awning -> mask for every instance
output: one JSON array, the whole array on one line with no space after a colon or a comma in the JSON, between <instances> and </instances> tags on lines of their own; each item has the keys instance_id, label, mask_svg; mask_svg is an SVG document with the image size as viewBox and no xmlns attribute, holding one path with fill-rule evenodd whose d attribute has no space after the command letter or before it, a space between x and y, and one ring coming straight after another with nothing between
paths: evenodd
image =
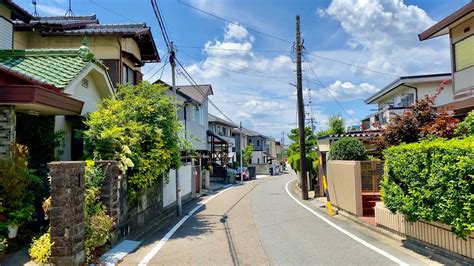
<instances>
[{"instance_id":1,"label":"awning","mask_svg":"<svg viewBox=\"0 0 474 266\"><path fill-rule=\"evenodd\" d=\"M5 105L14 105L17 111L23 111L31 113L36 113L40 115L80 115L82 111L83 102L73 98L66 94L53 91L37 85L0 85L0 104Z\"/></svg>"}]
</instances>

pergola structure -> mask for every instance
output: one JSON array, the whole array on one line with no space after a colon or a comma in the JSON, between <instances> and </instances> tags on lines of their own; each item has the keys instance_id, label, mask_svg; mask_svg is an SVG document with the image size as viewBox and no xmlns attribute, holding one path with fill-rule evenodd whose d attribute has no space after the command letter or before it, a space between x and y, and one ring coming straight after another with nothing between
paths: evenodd
<instances>
[{"instance_id":1,"label":"pergola structure","mask_svg":"<svg viewBox=\"0 0 474 266\"><path fill-rule=\"evenodd\" d=\"M229 144L227 141L210 130L208 130L207 132L208 142L209 146L210 144L210 150L209 159L212 164L217 164L223 167L226 166L229 161L229 156L228 152Z\"/></svg>"}]
</instances>

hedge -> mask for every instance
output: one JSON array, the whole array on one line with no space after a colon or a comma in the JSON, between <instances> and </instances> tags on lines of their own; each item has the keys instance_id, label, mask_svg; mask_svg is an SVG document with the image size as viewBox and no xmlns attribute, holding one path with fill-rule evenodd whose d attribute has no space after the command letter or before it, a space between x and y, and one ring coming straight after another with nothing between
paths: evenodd
<instances>
[{"instance_id":1,"label":"hedge","mask_svg":"<svg viewBox=\"0 0 474 266\"><path fill-rule=\"evenodd\" d=\"M330 160L367 160L368 158L367 152L363 144L359 139L351 137L345 137L335 142L331 145L330 154Z\"/></svg>"},{"instance_id":2,"label":"hedge","mask_svg":"<svg viewBox=\"0 0 474 266\"><path fill-rule=\"evenodd\" d=\"M387 208L394 212L402 213L408 221L412 222L420 220L439 222L452 226L452 232L463 239L474 230L474 187L473 183L474 175L474 136L463 139L455 139L447 140L441 139L427 140L416 143L394 146L384 151L385 161L385 175L383 183L382 198Z\"/></svg>"}]
</instances>

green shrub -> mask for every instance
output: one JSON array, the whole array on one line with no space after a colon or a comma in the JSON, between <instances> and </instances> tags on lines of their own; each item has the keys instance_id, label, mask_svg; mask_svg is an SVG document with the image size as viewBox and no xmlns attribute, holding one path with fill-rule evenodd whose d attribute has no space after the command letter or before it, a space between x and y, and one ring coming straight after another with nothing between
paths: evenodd
<instances>
[{"instance_id":1,"label":"green shrub","mask_svg":"<svg viewBox=\"0 0 474 266\"><path fill-rule=\"evenodd\" d=\"M47 263L51 255L51 248L54 243L51 243L51 236L49 230L48 232L44 234L38 238L34 238L31 246L29 250L29 255L33 261L41 265Z\"/></svg>"},{"instance_id":2,"label":"green shrub","mask_svg":"<svg viewBox=\"0 0 474 266\"><path fill-rule=\"evenodd\" d=\"M312 167L313 175L316 175L318 170L318 156L316 152L310 152L306 154L307 162L307 169L309 170L310 167ZM294 153L296 154L293 154L288 157L288 161L292 169L299 173L300 169L300 157L299 153Z\"/></svg>"},{"instance_id":3,"label":"green shrub","mask_svg":"<svg viewBox=\"0 0 474 266\"><path fill-rule=\"evenodd\" d=\"M417 143L394 146L384 151L386 169L383 184L382 198L387 208L394 212L402 213L409 222L421 220L439 222L452 226L453 233L460 237L466 237L474 228L474 214L473 210L474 202L474 136L470 138L446 140L442 139L428 140Z\"/></svg>"},{"instance_id":4,"label":"green shrub","mask_svg":"<svg viewBox=\"0 0 474 266\"><path fill-rule=\"evenodd\" d=\"M95 259L94 250L99 247L105 245L110 238L113 227L113 221L106 213L106 208L100 199L102 183L105 178L104 170L97 167L92 160L86 161L85 178L85 185L86 189L85 194L84 222L85 226L85 248L86 258L89 263Z\"/></svg>"},{"instance_id":5,"label":"green shrub","mask_svg":"<svg viewBox=\"0 0 474 266\"><path fill-rule=\"evenodd\" d=\"M367 152L361 141L356 138L346 137L337 141L331 145L330 154L330 160L367 160L368 158Z\"/></svg>"},{"instance_id":6,"label":"green shrub","mask_svg":"<svg viewBox=\"0 0 474 266\"><path fill-rule=\"evenodd\" d=\"M118 160L122 171L127 171L127 191L130 201L136 199L136 193L143 189L147 188L167 177L170 169L176 169L180 164L180 150L182 139L178 137L178 133L182 128L179 123L173 99L167 95L168 87L144 82L136 86L129 85L119 88L116 97L112 99L106 98L101 100L97 112L91 113L85 123L89 129L84 132L88 157L97 160Z\"/></svg>"},{"instance_id":7,"label":"green shrub","mask_svg":"<svg viewBox=\"0 0 474 266\"><path fill-rule=\"evenodd\" d=\"M457 127L455 131L455 135L460 136L474 136L474 111L471 111L463 121L457 124L458 127Z\"/></svg>"}]
</instances>

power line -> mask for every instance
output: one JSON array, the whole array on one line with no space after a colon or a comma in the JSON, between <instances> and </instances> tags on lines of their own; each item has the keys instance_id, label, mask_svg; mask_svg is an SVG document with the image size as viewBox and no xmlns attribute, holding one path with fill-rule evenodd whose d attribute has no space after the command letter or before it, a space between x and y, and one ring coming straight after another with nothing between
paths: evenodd
<instances>
[{"instance_id":1,"label":"power line","mask_svg":"<svg viewBox=\"0 0 474 266\"><path fill-rule=\"evenodd\" d=\"M183 75L193 87L197 89L200 94L205 97L207 96L201 89L194 79L192 77L187 71L184 67L179 60L176 59L176 61L179 65L184 73L183 74L185 75ZM216 104L211 101L211 99L208 99L208 103L209 103L230 122L236 124L233 120L226 115L220 108L218 108Z\"/></svg>"},{"instance_id":2,"label":"power line","mask_svg":"<svg viewBox=\"0 0 474 266\"><path fill-rule=\"evenodd\" d=\"M277 79L290 78L288 77L280 77L268 75L266 73L256 70L250 68L245 66L234 63L230 61L219 58L214 58L214 60L219 61L225 62L231 65L235 66L239 68L243 68L247 72L241 72L238 70L231 69L214 63L212 62L206 61L206 63L229 71L234 72L238 74L247 75L257 77L261 77L271 79ZM206 58L181 51L181 53L182 53L190 57L198 60L202 60L206 59ZM279 80L276 81L283 82L286 84L289 83Z\"/></svg>"},{"instance_id":3,"label":"power line","mask_svg":"<svg viewBox=\"0 0 474 266\"><path fill-rule=\"evenodd\" d=\"M371 69L353 64L338 60L322 56L311 53L305 52L303 53L306 54L319 58L333 62L349 66L362 69L368 71L376 73L383 75L399 78L400 76L395 75L383 72L376 70Z\"/></svg>"},{"instance_id":4,"label":"power line","mask_svg":"<svg viewBox=\"0 0 474 266\"><path fill-rule=\"evenodd\" d=\"M348 117L355 121L356 121L347 111L344 107L331 92L328 87L323 84L316 74L314 70L307 60L305 56L303 55L304 60L305 58L306 63L316 79L322 87L326 89L326 90L329 94L339 106Z\"/></svg>"},{"instance_id":5,"label":"power line","mask_svg":"<svg viewBox=\"0 0 474 266\"><path fill-rule=\"evenodd\" d=\"M160 80L161 79L164 69L169 62L169 58L167 57L165 62L162 67L156 70L153 75L148 78L148 80L152 80L153 77L160 71L162 71L160 76Z\"/></svg>"},{"instance_id":6,"label":"power line","mask_svg":"<svg viewBox=\"0 0 474 266\"><path fill-rule=\"evenodd\" d=\"M156 1L157 0L151 0L152 7L159 26L165 43L169 51L170 47L170 40L166 29L164 23L159 7Z\"/></svg>"},{"instance_id":7,"label":"power line","mask_svg":"<svg viewBox=\"0 0 474 266\"><path fill-rule=\"evenodd\" d=\"M208 15L218 19L226 22L226 23L235 25L243 27L250 31L269 37L280 41L292 44L293 42L276 36L269 34L259 30L254 29L245 25L236 23L228 20L224 18L209 12L201 9L190 4L184 2L180 0L178 0L178 2L191 8Z\"/></svg>"},{"instance_id":8,"label":"power line","mask_svg":"<svg viewBox=\"0 0 474 266\"><path fill-rule=\"evenodd\" d=\"M188 48L192 49L211 50L230 51L246 52L264 53L283 53L292 52L289 50L253 50L239 49L225 48L205 47L193 46L179 45L178 48Z\"/></svg>"},{"instance_id":9,"label":"power line","mask_svg":"<svg viewBox=\"0 0 474 266\"><path fill-rule=\"evenodd\" d=\"M117 12L113 10L99 4L92 0L89 0L90 3L107 11L120 17L133 23L137 23L137 22Z\"/></svg>"},{"instance_id":10,"label":"power line","mask_svg":"<svg viewBox=\"0 0 474 266\"><path fill-rule=\"evenodd\" d=\"M265 97L261 98L253 99L238 101L218 101L214 103L245 103L251 101L267 101L276 99L287 98L297 96L293 94L289 95L288 95L273 97Z\"/></svg>"}]
</instances>

